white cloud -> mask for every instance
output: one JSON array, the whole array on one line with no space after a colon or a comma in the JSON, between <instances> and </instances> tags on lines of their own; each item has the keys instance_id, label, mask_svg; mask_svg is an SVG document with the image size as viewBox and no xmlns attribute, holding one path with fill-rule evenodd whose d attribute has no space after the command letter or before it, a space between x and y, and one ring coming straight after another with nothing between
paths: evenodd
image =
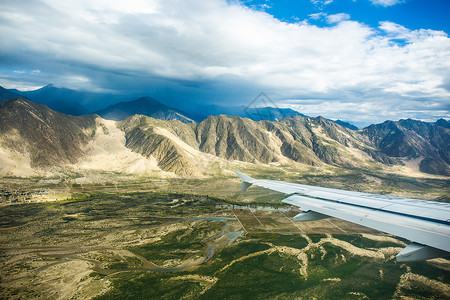
<instances>
[{"instance_id":1,"label":"white cloud","mask_svg":"<svg viewBox=\"0 0 450 300\"><path fill-rule=\"evenodd\" d=\"M51 7L53 7L59 11L66 13L68 15L74 13L78 16L88 21L96 23L118 23L123 15L134 14L151 14L160 12L160 8L157 1L135 0L120 1L102 0L96 0L92 1L88 0L67 0L63 1L47 0L41 0Z\"/></svg>"},{"instance_id":2,"label":"white cloud","mask_svg":"<svg viewBox=\"0 0 450 300\"><path fill-rule=\"evenodd\" d=\"M310 0L313 4L318 6L323 7L330 4L334 2L334 0Z\"/></svg>"},{"instance_id":3,"label":"white cloud","mask_svg":"<svg viewBox=\"0 0 450 300\"><path fill-rule=\"evenodd\" d=\"M309 17L314 20L318 20L322 18L327 16L327 14L322 12L320 12L318 13L310 14Z\"/></svg>"},{"instance_id":4,"label":"white cloud","mask_svg":"<svg viewBox=\"0 0 450 300\"><path fill-rule=\"evenodd\" d=\"M348 20L350 19L350 15L349 15L345 13L338 13L340 14L327 15L326 17L327 21L329 24L333 24L338 23L343 21Z\"/></svg>"},{"instance_id":5,"label":"white cloud","mask_svg":"<svg viewBox=\"0 0 450 300\"><path fill-rule=\"evenodd\" d=\"M401 3L405 2L405 0L370 0L373 4L382 6L386 7L395 5Z\"/></svg>"},{"instance_id":6,"label":"white cloud","mask_svg":"<svg viewBox=\"0 0 450 300\"><path fill-rule=\"evenodd\" d=\"M179 0L127 1L127 5L105 0L76 1L45 0L46 6L34 1L3 0L0 4L0 30L2 34L0 54L10 61L27 64L28 69L40 69L43 75L52 73L62 86L65 79L68 86L75 84L93 87L97 81L110 85L101 88L111 88L128 78L133 78L132 88L136 88L137 84L162 79L177 80L203 86L211 99L224 91L228 93L236 89L221 82L237 82L254 90L265 90L275 99L297 99L299 104L303 99L330 99L329 103L341 101L356 103L375 103L389 111L399 110L392 106L394 101L429 99L441 104L449 100L450 92L446 87L450 81L450 40L445 33L431 30L410 30L398 24L384 21L377 29L351 20L347 14L325 16L334 26L321 28L304 22L293 24L281 22L265 12L256 11L235 3L231 4L224 0ZM116 76L113 82L109 76Z\"/></svg>"}]
</instances>

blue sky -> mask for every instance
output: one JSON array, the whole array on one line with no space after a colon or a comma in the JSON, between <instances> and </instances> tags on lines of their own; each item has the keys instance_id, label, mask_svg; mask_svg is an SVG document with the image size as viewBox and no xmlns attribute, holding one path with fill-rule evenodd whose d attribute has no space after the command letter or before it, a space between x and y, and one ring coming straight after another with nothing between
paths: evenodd
<instances>
[{"instance_id":1,"label":"blue sky","mask_svg":"<svg viewBox=\"0 0 450 300\"><path fill-rule=\"evenodd\" d=\"M50 83L60 87L139 96L148 95L168 104L180 107L193 106L199 104L244 105L250 103L263 90L278 106L293 108L307 115L347 120L359 125L409 118L433 121L440 117L450 119L450 47L449 30L450 1L424 0L240 0L137 0L119 1L97 0L2 0L0 4L0 86L25 90L35 89Z\"/></svg>"},{"instance_id":2,"label":"blue sky","mask_svg":"<svg viewBox=\"0 0 450 300\"><path fill-rule=\"evenodd\" d=\"M413 0L405 1L391 0L380 1L358 0L337 0L331 1L326 5L327 1L295 0L245 0L240 2L254 9L264 11L285 22L297 22L301 20L309 19L310 22L319 26L327 24L321 19L315 22L310 16L314 14L321 13L332 15L342 13L348 14L352 20L366 24L372 27L377 27L380 21L390 21L396 23L413 30L425 29L441 30L450 33L450 1L446 0Z\"/></svg>"}]
</instances>

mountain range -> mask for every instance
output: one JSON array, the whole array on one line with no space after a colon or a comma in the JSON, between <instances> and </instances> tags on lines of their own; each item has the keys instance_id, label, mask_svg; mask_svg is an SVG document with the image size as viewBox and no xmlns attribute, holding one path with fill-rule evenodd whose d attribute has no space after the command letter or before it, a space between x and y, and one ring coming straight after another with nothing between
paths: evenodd
<instances>
[{"instance_id":1,"label":"mountain range","mask_svg":"<svg viewBox=\"0 0 450 300\"><path fill-rule=\"evenodd\" d=\"M20 98L3 101L0 107L0 175L28 176L64 168L72 170L94 170L132 173L165 172L182 176L209 175L220 169L229 169L238 164L286 166L317 166L328 165L345 168L370 168L397 165L417 160L419 171L450 176L450 131L447 121L441 120L434 124L412 120L388 121L359 130L352 130L321 117L314 118L298 116L289 117L278 121L256 121L246 118L222 115L209 117L198 123L184 123L179 120L164 121L141 115L133 115L121 121L106 120L97 115L72 116L55 111L46 106Z\"/></svg>"},{"instance_id":2,"label":"mountain range","mask_svg":"<svg viewBox=\"0 0 450 300\"><path fill-rule=\"evenodd\" d=\"M305 117L307 116L289 108L277 108L273 102L274 107L267 106L268 103L258 103L265 104L261 107L255 106L252 101L252 106L234 106L202 105L198 104L192 105L185 105L185 110L179 109L169 106L149 97L142 97L136 98L131 95L121 95L106 93L96 93L55 87L52 83L41 88L30 91L21 91L14 89L8 90L0 87L0 102L18 97L30 100L36 103L43 104L56 111L72 115L98 114L104 118L114 120L122 120L134 114L140 114L163 120L168 120L177 119L183 122L199 122L205 119L209 116L228 115L249 118L255 121L265 120L274 121L278 121L286 117L292 117L297 115ZM336 122L341 125L353 129L357 129L355 126L347 122L337 120Z\"/></svg>"},{"instance_id":3,"label":"mountain range","mask_svg":"<svg viewBox=\"0 0 450 300\"><path fill-rule=\"evenodd\" d=\"M57 87L51 84L49 84L39 89L28 91L20 91L16 89L6 90L24 98L33 101L33 102L46 105L52 109L60 112L77 116L92 113L105 107L111 103L115 103L133 100L126 95L120 95L109 93L98 93ZM2 101L14 98L13 96L9 98L1 99Z\"/></svg>"}]
</instances>

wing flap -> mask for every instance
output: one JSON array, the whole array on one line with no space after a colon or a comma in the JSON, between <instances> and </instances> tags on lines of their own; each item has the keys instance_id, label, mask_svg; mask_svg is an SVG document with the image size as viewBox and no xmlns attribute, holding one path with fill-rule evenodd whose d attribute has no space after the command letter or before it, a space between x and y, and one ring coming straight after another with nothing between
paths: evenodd
<instances>
[{"instance_id":1,"label":"wing flap","mask_svg":"<svg viewBox=\"0 0 450 300\"><path fill-rule=\"evenodd\" d=\"M304 211L313 211L325 215L342 219L357 224L385 232L392 234L445 251L450 252L450 226L426 220L412 218L408 216L396 214L371 208L358 206L313 198L297 195L292 195L282 201L298 207Z\"/></svg>"},{"instance_id":2,"label":"wing flap","mask_svg":"<svg viewBox=\"0 0 450 300\"><path fill-rule=\"evenodd\" d=\"M420 261L449 255L449 253L439 249L434 248L429 246L423 245L416 243L412 243L404 248L401 252L396 255L396 260L399 262L411 262Z\"/></svg>"},{"instance_id":3,"label":"wing flap","mask_svg":"<svg viewBox=\"0 0 450 300\"><path fill-rule=\"evenodd\" d=\"M311 221L324 219L329 217L329 216L319 213L309 210L311 211L301 212L292 218L294 222L305 221Z\"/></svg>"}]
</instances>

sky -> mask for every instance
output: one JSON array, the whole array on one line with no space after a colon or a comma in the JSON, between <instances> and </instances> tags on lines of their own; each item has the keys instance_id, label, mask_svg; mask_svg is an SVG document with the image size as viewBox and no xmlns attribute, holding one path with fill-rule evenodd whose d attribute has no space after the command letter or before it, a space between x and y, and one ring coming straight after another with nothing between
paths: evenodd
<instances>
[{"instance_id":1,"label":"sky","mask_svg":"<svg viewBox=\"0 0 450 300\"><path fill-rule=\"evenodd\" d=\"M450 0L188 0L132 0L122 1L100 0L1 0L0 5L0 86L22 90L31 90L50 84L61 87L106 93L126 94L140 96L148 95L168 104L181 107L209 104L229 106L248 105L262 92L269 96L278 107L288 107L309 115L349 121L360 126L391 120L410 118L428 121L450 117Z\"/></svg>"}]
</instances>

